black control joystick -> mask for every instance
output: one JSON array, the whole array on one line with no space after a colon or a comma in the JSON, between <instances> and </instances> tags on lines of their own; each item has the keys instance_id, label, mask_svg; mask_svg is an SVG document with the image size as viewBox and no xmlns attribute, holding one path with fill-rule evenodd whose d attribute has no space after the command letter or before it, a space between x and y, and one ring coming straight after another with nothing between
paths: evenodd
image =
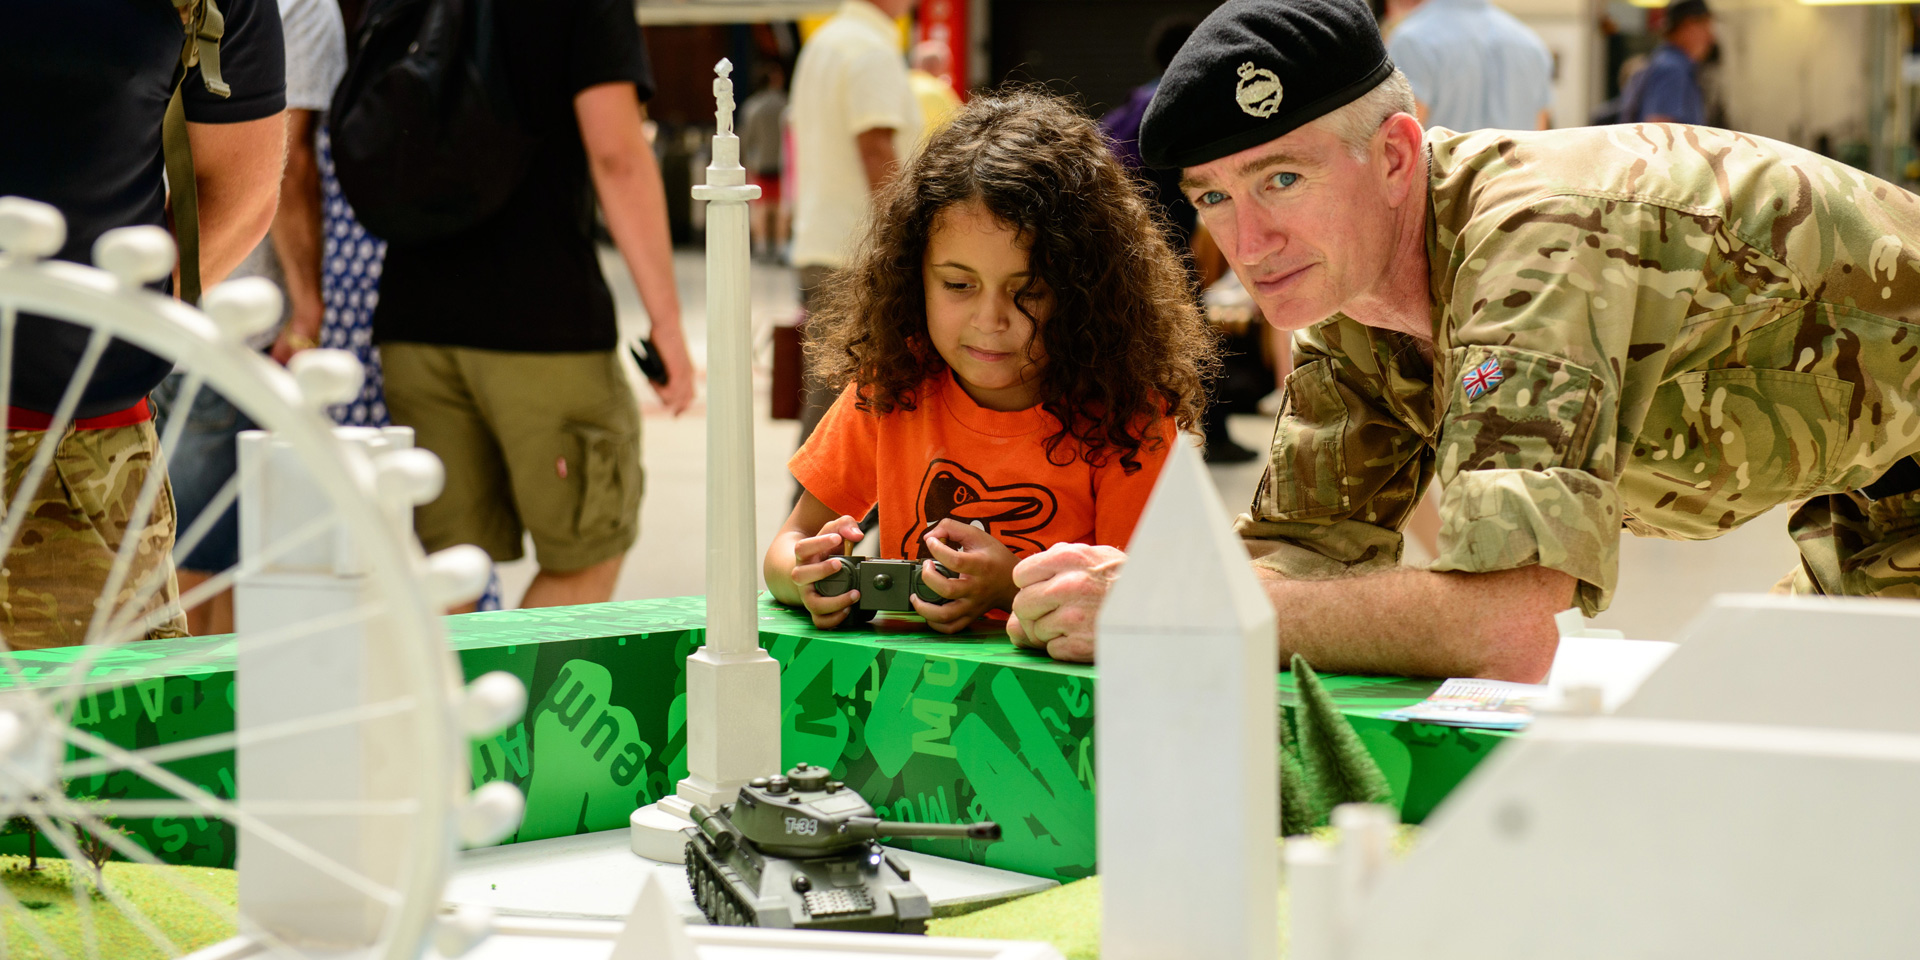
<instances>
[{"instance_id":1,"label":"black control joystick","mask_svg":"<svg viewBox=\"0 0 1920 960\"><path fill-rule=\"evenodd\" d=\"M878 611L913 611L909 596L917 596L924 602L937 605L952 602L936 592L922 578L922 561L841 556L838 570L813 584L816 592L823 596L839 596L856 589L860 591L860 599L856 607L848 611L848 624L869 622ZM954 572L935 561L935 568L942 576L955 577Z\"/></svg>"}]
</instances>

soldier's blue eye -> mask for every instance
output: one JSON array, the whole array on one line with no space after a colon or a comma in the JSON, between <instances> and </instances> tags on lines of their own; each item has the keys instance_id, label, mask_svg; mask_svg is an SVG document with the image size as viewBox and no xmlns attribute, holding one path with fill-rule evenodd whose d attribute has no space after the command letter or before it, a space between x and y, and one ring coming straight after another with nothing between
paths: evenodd
<instances>
[{"instance_id":1,"label":"soldier's blue eye","mask_svg":"<svg viewBox=\"0 0 1920 960\"><path fill-rule=\"evenodd\" d=\"M1197 206L1211 206L1225 201L1226 197L1223 192L1215 191L1207 191L1198 198Z\"/></svg>"},{"instance_id":2,"label":"soldier's blue eye","mask_svg":"<svg viewBox=\"0 0 1920 960\"><path fill-rule=\"evenodd\" d=\"M1273 182L1283 188L1293 186L1298 180L1300 175L1290 172L1282 172L1274 175Z\"/></svg>"}]
</instances>

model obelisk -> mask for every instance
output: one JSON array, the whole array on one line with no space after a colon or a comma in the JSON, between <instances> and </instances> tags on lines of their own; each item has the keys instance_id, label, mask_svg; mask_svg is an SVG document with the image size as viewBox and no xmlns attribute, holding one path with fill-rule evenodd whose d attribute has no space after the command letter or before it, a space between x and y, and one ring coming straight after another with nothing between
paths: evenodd
<instances>
[{"instance_id":1,"label":"model obelisk","mask_svg":"<svg viewBox=\"0 0 1920 960\"><path fill-rule=\"evenodd\" d=\"M1097 818L1102 903L1102 956L1107 960L1262 960L1276 956L1279 810L1276 717L1277 623L1199 454L1183 440L1167 459L1131 541L1128 560L1098 616L1097 764L1107 786L1119 772L1175 757L1186 771L1190 800L1205 813L1205 841L1170 825L1164 794L1138 789L1101 789Z\"/></svg>"},{"instance_id":2,"label":"model obelisk","mask_svg":"<svg viewBox=\"0 0 1920 960\"><path fill-rule=\"evenodd\" d=\"M693 187L694 198L706 201L708 365L707 542L706 568L707 626L704 645L688 658L686 678L688 776L679 783L675 794L636 811L631 818L633 852L658 861L681 862L691 804L713 809L732 800L744 782L780 770L779 667L758 645L754 482L749 307L750 244L748 203L760 195L759 187L746 184L733 123L732 63L723 58L715 67L716 127L706 184Z\"/></svg>"}]
</instances>

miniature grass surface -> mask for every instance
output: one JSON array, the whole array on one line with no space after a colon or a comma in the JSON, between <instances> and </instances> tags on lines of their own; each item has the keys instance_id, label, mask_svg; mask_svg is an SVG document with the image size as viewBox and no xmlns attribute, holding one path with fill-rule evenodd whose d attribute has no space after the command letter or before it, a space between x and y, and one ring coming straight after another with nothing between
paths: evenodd
<instances>
[{"instance_id":1,"label":"miniature grass surface","mask_svg":"<svg viewBox=\"0 0 1920 960\"><path fill-rule=\"evenodd\" d=\"M973 913L929 921L927 932L930 936L1048 942L1068 960L1095 960L1099 957L1101 916L1100 877L1093 876ZM1280 959L1288 958L1288 900L1283 869L1279 895ZM1418 834L1418 828L1402 826L1394 836L1391 849L1396 856L1403 856L1412 849ZM1314 830L1314 837L1331 842L1337 840L1338 831L1328 828Z\"/></svg>"},{"instance_id":2,"label":"miniature grass surface","mask_svg":"<svg viewBox=\"0 0 1920 960\"><path fill-rule=\"evenodd\" d=\"M1051 944L1068 960L1094 960L1098 957L1101 913L1099 876L1072 882L1007 903L955 917L932 919L926 930L929 936L1039 941Z\"/></svg>"},{"instance_id":3,"label":"miniature grass surface","mask_svg":"<svg viewBox=\"0 0 1920 960\"><path fill-rule=\"evenodd\" d=\"M42 857L37 871L28 871L25 857L0 856L0 882L21 908L0 904L1 955L11 960L49 960L56 957L143 960L175 956L148 937L107 898L94 893L90 866ZM135 907L184 954L232 937L236 931L230 920L205 908L200 899L231 907L237 902L237 876L233 870L184 866L156 866L112 861L104 866L105 887ZM83 912L91 908L94 944L89 946ZM206 894L198 899L181 888L188 883ZM76 900L73 880L77 875L80 899Z\"/></svg>"}]
</instances>

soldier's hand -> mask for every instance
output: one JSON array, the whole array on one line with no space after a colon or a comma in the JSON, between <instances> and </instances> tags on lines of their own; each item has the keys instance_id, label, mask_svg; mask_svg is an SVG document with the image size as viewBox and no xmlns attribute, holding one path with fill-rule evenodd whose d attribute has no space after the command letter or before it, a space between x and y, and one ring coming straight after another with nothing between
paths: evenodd
<instances>
[{"instance_id":1,"label":"soldier's hand","mask_svg":"<svg viewBox=\"0 0 1920 960\"><path fill-rule=\"evenodd\" d=\"M932 561L921 563L921 578L934 592L949 599L945 604L932 604L916 596L909 598L914 609L938 632L955 634L992 609L1009 607L1016 592L1011 574L1018 560L1003 543L979 528L946 517L933 527L923 538L934 559L956 574L952 578L939 573Z\"/></svg>"},{"instance_id":2,"label":"soldier's hand","mask_svg":"<svg viewBox=\"0 0 1920 960\"><path fill-rule=\"evenodd\" d=\"M1045 650L1053 659L1090 663L1094 660L1096 616L1109 588L1125 563L1125 552L1110 546L1061 543L1019 562L1013 569L1013 579L1018 592L1012 604L1007 633L1016 645Z\"/></svg>"},{"instance_id":3,"label":"soldier's hand","mask_svg":"<svg viewBox=\"0 0 1920 960\"><path fill-rule=\"evenodd\" d=\"M821 596L814 587L816 583L840 569L843 563L837 558L844 543L858 542L864 535L854 517L843 515L824 525L816 536L801 539L795 543L795 563L792 569L792 580L799 589L802 602L818 628L838 627L859 600L859 591L854 589L837 596Z\"/></svg>"}]
</instances>

